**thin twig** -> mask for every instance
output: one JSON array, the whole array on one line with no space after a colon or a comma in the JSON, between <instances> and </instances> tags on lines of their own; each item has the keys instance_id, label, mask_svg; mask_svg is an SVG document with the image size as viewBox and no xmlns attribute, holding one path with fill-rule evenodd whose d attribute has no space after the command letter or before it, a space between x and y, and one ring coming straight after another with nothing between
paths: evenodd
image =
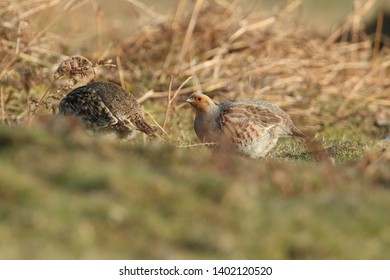
<instances>
[{"instance_id":1,"label":"thin twig","mask_svg":"<svg viewBox=\"0 0 390 280\"><path fill-rule=\"evenodd\" d=\"M123 72L123 70L120 57L118 56L116 56L116 60L118 71L120 81L122 88L126 88L125 83Z\"/></svg>"},{"instance_id":2,"label":"thin twig","mask_svg":"<svg viewBox=\"0 0 390 280\"><path fill-rule=\"evenodd\" d=\"M139 8L145 12L147 14L153 18L159 19L161 20L165 19L165 16L161 15L154 11L146 5L143 3L137 0L124 0Z\"/></svg>"},{"instance_id":3,"label":"thin twig","mask_svg":"<svg viewBox=\"0 0 390 280\"><path fill-rule=\"evenodd\" d=\"M195 143L193 144L188 144L180 145L176 145L176 147L181 148L188 148L199 147L203 147L208 146L206 147L213 146L217 145L217 143Z\"/></svg>"},{"instance_id":4,"label":"thin twig","mask_svg":"<svg viewBox=\"0 0 390 280\"><path fill-rule=\"evenodd\" d=\"M45 10L58 4L62 1L60 0L53 0L49 2L44 2L44 3L33 8L24 12L19 15L14 19L14 23L19 22L33 15L34 14L38 13L43 10Z\"/></svg>"},{"instance_id":5,"label":"thin twig","mask_svg":"<svg viewBox=\"0 0 390 280\"><path fill-rule=\"evenodd\" d=\"M149 90L149 91L144 94L144 95L137 99L137 102L140 104L147 100L153 96L155 92L153 90Z\"/></svg>"},{"instance_id":6,"label":"thin twig","mask_svg":"<svg viewBox=\"0 0 390 280\"><path fill-rule=\"evenodd\" d=\"M171 94L173 79L172 75L170 78L168 93L168 100L166 109L165 114L163 125L163 128L164 130L168 119L169 110L172 103Z\"/></svg>"},{"instance_id":7,"label":"thin twig","mask_svg":"<svg viewBox=\"0 0 390 280\"><path fill-rule=\"evenodd\" d=\"M168 138L169 139L171 138L169 134L166 131L155 119L152 114L151 115L148 111L144 110L145 114L147 114L152 120L156 125ZM159 138L165 141L166 140L160 137ZM156 135L158 135L157 133Z\"/></svg>"},{"instance_id":8,"label":"thin twig","mask_svg":"<svg viewBox=\"0 0 390 280\"><path fill-rule=\"evenodd\" d=\"M95 57L97 58L101 56L101 51L103 47L103 40L102 21L102 11L100 6L98 5L96 5L95 9L95 13L96 31L96 55Z\"/></svg>"},{"instance_id":9,"label":"thin twig","mask_svg":"<svg viewBox=\"0 0 390 280\"><path fill-rule=\"evenodd\" d=\"M377 18L377 22L375 35L374 40L374 52L372 60L373 63L375 61L378 54L381 40L383 24L384 15L383 12L380 12Z\"/></svg>"},{"instance_id":10,"label":"thin twig","mask_svg":"<svg viewBox=\"0 0 390 280\"><path fill-rule=\"evenodd\" d=\"M4 95L3 86L1 86L0 89L0 99L1 115L1 123L5 123L4 122L6 118L5 108Z\"/></svg>"},{"instance_id":11,"label":"thin twig","mask_svg":"<svg viewBox=\"0 0 390 280\"><path fill-rule=\"evenodd\" d=\"M351 28L354 22L354 15L355 13L360 14L364 14L371 9L374 5L376 1L377 0L367 0L361 8L357 11L355 10L352 14L346 21L346 22L335 31L325 40L324 45L324 46L328 47L329 46L337 40L343 33Z\"/></svg>"},{"instance_id":12,"label":"thin twig","mask_svg":"<svg viewBox=\"0 0 390 280\"><path fill-rule=\"evenodd\" d=\"M200 10L203 3L203 0L197 0L195 4L191 18L184 38L181 50L179 54L179 61L183 61L184 57L187 53L188 52L191 39L193 31L195 27Z\"/></svg>"},{"instance_id":13,"label":"thin twig","mask_svg":"<svg viewBox=\"0 0 390 280\"><path fill-rule=\"evenodd\" d=\"M188 77L179 87L171 98L171 90L173 79L172 77L171 77L168 94L168 101L166 110L164 119L163 128L165 129L166 124L168 119L168 117L170 110L172 104L176 97L179 93L182 88L186 83L192 79L192 77Z\"/></svg>"}]
</instances>

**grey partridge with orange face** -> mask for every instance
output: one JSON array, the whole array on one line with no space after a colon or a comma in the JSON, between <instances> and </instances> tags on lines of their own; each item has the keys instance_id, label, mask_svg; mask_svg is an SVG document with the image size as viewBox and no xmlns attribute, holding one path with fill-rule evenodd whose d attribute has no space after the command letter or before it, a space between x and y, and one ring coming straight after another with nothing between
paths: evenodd
<instances>
[{"instance_id":1,"label":"grey partridge with orange face","mask_svg":"<svg viewBox=\"0 0 390 280\"><path fill-rule=\"evenodd\" d=\"M233 145L239 153L254 159L261 158L267 155L270 150L275 146L279 137L288 136L306 137L299 129L295 127L289 115L277 106L261 100L239 100L227 101L217 104L212 101L209 97L203 94L194 93L186 102L192 105L196 112L194 127L196 133L198 137L202 142L224 144L229 143Z\"/></svg>"},{"instance_id":2,"label":"grey partridge with orange face","mask_svg":"<svg viewBox=\"0 0 390 280\"><path fill-rule=\"evenodd\" d=\"M134 96L115 84L107 82L93 82L81 87L76 88L69 93L60 101L59 108L60 113L66 116L74 116L88 129L95 131L106 131L115 132L120 138L131 139L140 131L148 135L153 135L155 130L147 123L143 117L141 108Z\"/></svg>"}]
</instances>

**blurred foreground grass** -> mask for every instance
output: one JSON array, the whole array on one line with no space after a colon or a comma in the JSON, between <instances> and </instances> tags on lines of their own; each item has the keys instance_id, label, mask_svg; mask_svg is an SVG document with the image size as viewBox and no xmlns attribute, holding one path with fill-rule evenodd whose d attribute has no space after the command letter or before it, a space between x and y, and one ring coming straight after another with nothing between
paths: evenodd
<instances>
[{"instance_id":1,"label":"blurred foreground grass","mask_svg":"<svg viewBox=\"0 0 390 280\"><path fill-rule=\"evenodd\" d=\"M0 134L0 258L6 259L215 259L388 259L390 255L390 218L388 211L390 200L390 160L387 146L358 160L340 164L335 167L305 162L293 162L281 160L254 161L239 157L227 157L204 148L174 148L167 145L125 145L81 135L53 133L46 129L1 126ZM341 142L332 146L341 150L345 147Z\"/></svg>"},{"instance_id":2,"label":"blurred foreground grass","mask_svg":"<svg viewBox=\"0 0 390 280\"><path fill-rule=\"evenodd\" d=\"M360 22L370 11L370 0L361 5L357 0L344 22L329 33L323 34L313 26L301 21L302 11L305 18L305 1L285 1L285 6L276 5L269 13L262 9L251 9L237 1L179 1L163 14L154 13L150 8L135 5L136 1L90 1L4 0L0 3L0 124L0 259L339 259L390 259L390 150L389 145L390 121L389 85L390 50L388 45L379 50L379 37L373 41ZM300 143L284 138L265 160L255 161L211 150L197 144L192 126L194 113L183 103L190 94L199 89L216 100L259 98L279 105L291 115L297 126L318 142L335 161L334 166L315 162L311 154ZM154 139L137 138L134 143L121 143L103 138L87 136L82 130L55 117L60 99L73 87L82 85L91 80L113 81L133 93L145 109L146 118L152 125L164 127L165 145ZM67 77L56 78L60 65L71 56L86 56L89 73L69 72ZM311 12L311 16L319 19L320 13L330 23L335 15L323 12L325 1L315 1L322 13ZM347 40L348 31L352 34L352 41Z\"/></svg>"}]
</instances>

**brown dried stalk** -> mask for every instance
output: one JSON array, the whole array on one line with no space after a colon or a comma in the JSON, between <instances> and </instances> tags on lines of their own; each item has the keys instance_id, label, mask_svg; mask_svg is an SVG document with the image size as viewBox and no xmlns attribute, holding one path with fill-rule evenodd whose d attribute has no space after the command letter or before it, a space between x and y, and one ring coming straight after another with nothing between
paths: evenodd
<instances>
[{"instance_id":1,"label":"brown dried stalk","mask_svg":"<svg viewBox=\"0 0 390 280\"><path fill-rule=\"evenodd\" d=\"M168 93L168 101L165 114L163 125L163 129L165 129L168 119L169 114L171 109L171 106L175 99L178 94L182 88L186 83L192 79L192 77L188 77L180 86L175 92L171 98L171 92L173 79L171 76Z\"/></svg>"}]
</instances>

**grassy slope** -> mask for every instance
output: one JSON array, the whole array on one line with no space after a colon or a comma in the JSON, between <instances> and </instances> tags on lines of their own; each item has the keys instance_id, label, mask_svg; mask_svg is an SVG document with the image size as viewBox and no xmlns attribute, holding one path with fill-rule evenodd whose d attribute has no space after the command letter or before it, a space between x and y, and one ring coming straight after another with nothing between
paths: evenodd
<instances>
[{"instance_id":1,"label":"grassy slope","mask_svg":"<svg viewBox=\"0 0 390 280\"><path fill-rule=\"evenodd\" d=\"M0 246L1 258L66 258L115 258L164 258L219 258L236 259L246 258L295 259L318 258L377 259L390 257L390 222L387 209L390 202L388 163L370 173L365 160L337 165L337 168L307 163L279 161L253 161L238 157L227 157L202 148L196 149L177 148L161 145L145 146L141 144L122 145L73 134L67 136L40 129L31 130L13 127L0 127L0 218Z\"/></svg>"},{"instance_id":2,"label":"grassy slope","mask_svg":"<svg viewBox=\"0 0 390 280\"><path fill-rule=\"evenodd\" d=\"M160 24L139 22L134 35L133 6L114 6L104 7L101 21L88 3L67 12L60 7L31 15L32 29L27 28L22 32L21 49L29 44L35 48L15 57L14 43L21 37L17 24L12 29L3 29L9 42L0 49L3 61L0 67L1 118L0 137L0 258L33 259L132 259L214 258L233 259L369 259L390 258L390 220L389 216L390 154L389 143L374 143L389 134L388 113L388 50L383 52L376 63L371 64L371 48L359 44L333 44L324 48L324 39L298 25L295 33L286 32L285 13L275 15L280 21L264 29L248 31L236 40L231 49L218 59L219 70L210 64L221 50L221 46L246 22L246 12L236 14L212 5L201 12L194 31L188 57L182 61L179 57L193 8L189 7L175 25L169 16ZM190 82L183 88L191 91L177 97L168 114L166 129L170 137L170 145L149 142L145 147L141 137L133 144L126 145L88 137L76 128L50 120L61 96L53 88L43 100L37 114L31 113L52 80L55 69L66 55L82 54L94 61L107 46L109 59L120 58L126 87L138 97L152 89L157 94L166 93L173 75L173 93L191 74L194 66L203 91L216 99L261 97L280 105L295 118L297 126L320 139L336 162L336 166L318 165L298 142L283 139L267 160L255 161L235 156L229 156L200 147L182 148L174 145L189 145L196 141L192 127L193 113L180 104L193 89ZM152 98L141 104L161 124L165 122L166 98ZM50 17L63 15L52 30L38 40L32 39L51 22ZM119 81L118 69L100 71L97 79ZM18 13L11 14L3 4L0 8L3 22L18 22ZM22 12L30 11L32 1L20 1ZM30 121L47 120L28 129ZM104 39L100 47L97 37L101 31ZM261 15L257 22L268 18ZM80 23L69 26L68 21ZM189 56L195 64L189 63Z\"/></svg>"}]
</instances>

